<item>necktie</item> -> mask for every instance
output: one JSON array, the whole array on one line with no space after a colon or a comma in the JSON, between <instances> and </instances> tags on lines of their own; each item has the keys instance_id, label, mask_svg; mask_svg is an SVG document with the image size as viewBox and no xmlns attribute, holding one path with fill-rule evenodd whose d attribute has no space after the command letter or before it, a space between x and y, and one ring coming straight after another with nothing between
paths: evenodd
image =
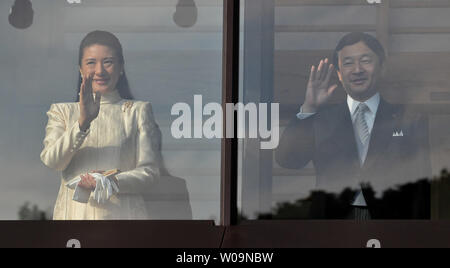
<instances>
[{"instance_id":1,"label":"necktie","mask_svg":"<svg viewBox=\"0 0 450 268\"><path fill-rule=\"evenodd\" d=\"M365 147L367 147L370 136L369 128L365 118L365 114L369 111L369 109L367 105L363 103L360 103L357 108L356 112L355 123L355 128L357 135L361 142Z\"/></svg>"},{"instance_id":2,"label":"necktie","mask_svg":"<svg viewBox=\"0 0 450 268\"><path fill-rule=\"evenodd\" d=\"M358 138L362 146L358 146L359 155L361 166L364 162L366 157L369 144L370 136L369 128L365 116L366 112L370 111L368 107L365 103L360 103L356 109L356 113L354 126L357 138ZM359 196L364 202L362 207L353 207L353 214L352 218L359 220L369 220L371 217L368 209L365 205L365 201L363 196L362 189L358 189L356 200ZM356 199L353 205L355 205Z\"/></svg>"}]
</instances>

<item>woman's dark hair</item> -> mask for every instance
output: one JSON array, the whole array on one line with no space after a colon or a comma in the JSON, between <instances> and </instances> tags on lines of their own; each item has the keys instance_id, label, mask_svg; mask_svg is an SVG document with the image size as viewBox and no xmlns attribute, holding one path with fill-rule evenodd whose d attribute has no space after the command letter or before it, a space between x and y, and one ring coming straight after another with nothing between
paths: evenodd
<instances>
[{"instance_id":1,"label":"woman's dark hair","mask_svg":"<svg viewBox=\"0 0 450 268\"><path fill-rule=\"evenodd\" d=\"M334 66L338 69L339 67L338 54L344 47L353 45L359 42L363 42L378 56L381 66L384 62L386 57L385 51L382 45L376 38L369 34L361 32L353 32L344 36L339 42L334 52L333 57L333 62Z\"/></svg>"},{"instance_id":2,"label":"woman's dark hair","mask_svg":"<svg viewBox=\"0 0 450 268\"><path fill-rule=\"evenodd\" d=\"M124 65L125 61L124 60L122 45L116 36L109 32L103 31L94 31L87 34L85 38L81 42L79 50L79 66L81 66L84 50L86 48L96 44L106 46L114 50L119 60L120 64ZM123 70L123 75L121 75L116 86L122 99L133 99L130 89L127 77L126 76L125 70ZM79 100L79 95L80 89L82 82L82 78L80 73L79 78L77 90L76 102L80 101Z\"/></svg>"}]
</instances>

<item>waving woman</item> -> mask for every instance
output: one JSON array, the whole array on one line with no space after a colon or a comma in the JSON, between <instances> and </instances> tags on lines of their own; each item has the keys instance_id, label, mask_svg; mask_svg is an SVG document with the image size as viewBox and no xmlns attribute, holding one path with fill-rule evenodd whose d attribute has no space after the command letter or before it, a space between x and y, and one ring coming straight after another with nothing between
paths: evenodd
<instances>
[{"instance_id":1,"label":"waving woman","mask_svg":"<svg viewBox=\"0 0 450 268\"><path fill-rule=\"evenodd\" d=\"M95 31L88 34L81 43L79 53L80 81L77 102L52 104L48 114L48 121L41 159L45 165L62 173L61 184L54 210L54 220L98 220L121 219L147 219L147 214L143 197L160 172L161 159L160 148L161 132L154 118L150 103L132 100L125 72L122 47L118 39L109 32ZM76 201L76 191L81 190L88 193L87 203ZM75 190L69 185L75 180L77 184ZM108 176L105 171L116 170Z\"/></svg>"}]
</instances>

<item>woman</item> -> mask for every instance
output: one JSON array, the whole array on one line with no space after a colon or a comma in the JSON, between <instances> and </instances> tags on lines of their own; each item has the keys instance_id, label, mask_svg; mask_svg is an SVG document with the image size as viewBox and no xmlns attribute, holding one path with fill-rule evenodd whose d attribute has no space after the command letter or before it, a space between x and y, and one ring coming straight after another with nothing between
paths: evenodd
<instances>
[{"instance_id":1,"label":"woman","mask_svg":"<svg viewBox=\"0 0 450 268\"><path fill-rule=\"evenodd\" d=\"M155 121L150 103L130 100L132 98L125 73L122 47L119 41L113 34L102 31L95 31L88 34L81 43L79 53L80 81L79 92L76 103L61 103L52 105L48 114L48 121L41 159L46 166L62 172L62 180L53 215L54 220L147 219L147 214L143 197L152 182L159 176L161 159L160 150L160 130ZM89 192L87 204L74 201L74 189L70 188L68 182L76 178L82 178L77 187ZM109 194L100 203L93 193L105 182L116 182L119 190ZM115 169L120 171L115 177L103 177L105 181L97 180L98 174Z\"/></svg>"}]
</instances>

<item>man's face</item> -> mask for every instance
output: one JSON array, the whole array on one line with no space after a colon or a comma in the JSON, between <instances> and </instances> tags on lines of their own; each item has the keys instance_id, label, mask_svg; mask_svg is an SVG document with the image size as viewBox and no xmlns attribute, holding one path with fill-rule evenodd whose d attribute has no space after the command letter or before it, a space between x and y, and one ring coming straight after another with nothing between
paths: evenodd
<instances>
[{"instance_id":1,"label":"man's face","mask_svg":"<svg viewBox=\"0 0 450 268\"><path fill-rule=\"evenodd\" d=\"M338 75L341 82L348 95L349 95L354 99L362 102L367 100L378 92L377 86L380 79L381 78L382 68L379 58L365 43L361 41L353 45L347 46L345 47L338 53L339 65Z\"/></svg>"}]
</instances>

